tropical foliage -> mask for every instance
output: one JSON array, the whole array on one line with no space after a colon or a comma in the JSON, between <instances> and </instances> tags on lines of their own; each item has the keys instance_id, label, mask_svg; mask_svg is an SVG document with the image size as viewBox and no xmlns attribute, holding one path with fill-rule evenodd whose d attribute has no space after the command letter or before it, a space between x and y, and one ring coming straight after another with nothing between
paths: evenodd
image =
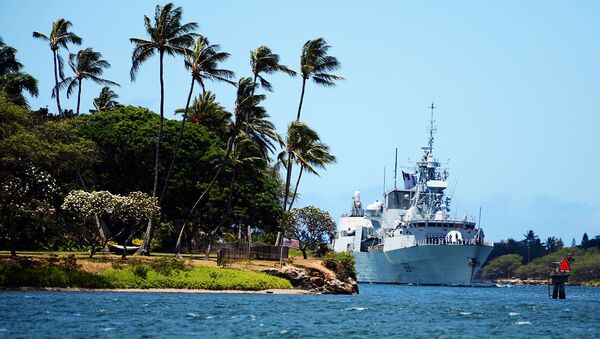
<instances>
[{"instance_id":1,"label":"tropical foliage","mask_svg":"<svg viewBox=\"0 0 600 339\"><path fill-rule=\"evenodd\" d=\"M286 213L284 217L285 233L289 236L299 240L301 250L305 259L307 258L307 250L315 250L319 244L325 243L328 239L330 240L334 238L336 229L336 225L329 213L312 206L308 206L300 209L294 209L290 212Z\"/></svg>"},{"instance_id":2,"label":"tropical foliage","mask_svg":"<svg viewBox=\"0 0 600 339\"><path fill-rule=\"evenodd\" d=\"M150 39L131 38L130 40L135 46L133 50L131 59L132 63L130 74L132 82L136 79L137 72L143 63L147 61L151 56L158 52L159 56L160 102L160 119L157 132L154 160L154 181L151 195L156 196L158 192L161 140L163 135L165 90L163 77L164 55L182 55L192 43L194 38L197 34L192 32L199 26L194 22L183 24L181 22L183 11L181 7L175 7L171 2L163 6L157 5L155 9L154 20L153 24L150 18L144 15L144 23L146 32ZM150 252L150 246L156 225L150 221L144 236L144 241L139 252L145 254Z\"/></svg>"},{"instance_id":3,"label":"tropical foliage","mask_svg":"<svg viewBox=\"0 0 600 339\"><path fill-rule=\"evenodd\" d=\"M74 74L73 76L63 79L58 85L61 89L66 87L67 91L67 98L71 96L75 88L78 88L76 114L80 114L80 105L82 84L83 80L88 79L99 84L119 86L117 83L100 77L103 73L105 68L111 67L108 61L101 59L101 53L95 51L91 48L87 48L79 51L77 54L70 54L68 61L69 66Z\"/></svg>"},{"instance_id":4,"label":"tropical foliage","mask_svg":"<svg viewBox=\"0 0 600 339\"><path fill-rule=\"evenodd\" d=\"M302 81L302 90L296 120L300 120L301 113L307 80L312 79L315 84L327 87L334 87L337 81L345 79L342 77L329 72L337 70L342 66L335 56L331 56L327 54L330 47L324 38L320 37L306 42L303 47L300 62Z\"/></svg>"},{"instance_id":5,"label":"tropical foliage","mask_svg":"<svg viewBox=\"0 0 600 339\"><path fill-rule=\"evenodd\" d=\"M94 113L99 112L106 110L121 107L123 106L116 100L119 96L112 90L108 87L104 86L101 90L98 97L93 99L93 104L96 109L90 112Z\"/></svg>"},{"instance_id":6,"label":"tropical foliage","mask_svg":"<svg viewBox=\"0 0 600 339\"><path fill-rule=\"evenodd\" d=\"M273 53L269 47L265 46L260 46L251 52L250 53L250 63L252 68L252 72L254 76L253 82L256 86L258 79L261 87L270 92L273 91L272 84L265 78L261 75L262 73L271 74L278 72L283 72L292 77L296 75L296 72L284 65L280 64L280 58L278 54Z\"/></svg>"},{"instance_id":7,"label":"tropical foliage","mask_svg":"<svg viewBox=\"0 0 600 339\"><path fill-rule=\"evenodd\" d=\"M52 97L56 98L57 106L57 111L60 116L62 110L60 102L59 79L64 79L64 62L62 57L59 53L59 49L62 48L68 49L68 44L81 45L82 39L73 32L68 31L72 25L71 22L62 18L58 18L52 25L51 31L49 35L46 35L39 32L33 32L33 37L48 42L48 43L53 55L55 86L52 93Z\"/></svg>"},{"instance_id":8,"label":"tropical foliage","mask_svg":"<svg viewBox=\"0 0 600 339\"><path fill-rule=\"evenodd\" d=\"M298 73L282 63L280 56L263 44L250 52L250 77L235 78L234 72L223 66L231 55L197 31L198 24L183 21L183 9L169 3L156 6L152 16L142 16L146 36L130 38L132 44L130 78L134 82L142 66L153 56L157 55L160 101L157 114L145 108L123 105L112 88L119 85L103 75L111 64L95 49L88 47L68 55L69 75L65 77L64 50L82 43L82 38L72 31L72 22L62 17L54 21L48 34L34 32L32 37L45 41L52 51L54 76L52 95L56 100L56 114L43 107L34 112L28 108L27 96L38 96L37 80L30 75L22 72L23 66L16 57L17 51L0 40L0 207L0 249L11 248L13 255L21 249L90 249L92 253L112 241L125 245L132 245L134 237L143 238L139 254L150 254L150 243L163 250L191 251L220 238L230 240L249 227L265 239L271 239L282 230L281 219L285 208L290 210L299 194L298 189L303 173L317 174L335 159L316 132L297 120L284 140L277 132L263 103L267 97L258 91L272 92L274 87L268 76L280 72L292 77ZM330 73L340 68L337 59L328 55L329 45L320 38L307 42L302 50L301 67L303 93L308 78L321 85L331 86L342 77ZM164 56L182 57L182 65L190 74L189 90L180 121L167 120L164 109L167 89L172 84L164 73ZM235 85L237 93L229 111L207 84L217 81ZM91 115L83 114L81 98L84 84L104 86L92 101ZM287 160L280 163L290 175L285 185L275 164L275 155L283 146ZM65 109L62 94L71 99L76 91L77 98L73 108ZM292 166L298 166L296 185L291 184ZM202 89L197 95L194 91L196 84Z\"/></svg>"},{"instance_id":9,"label":"tropical foliage","mask_svg":"<svg viewBox=\"0 0 600 339\"><path fill-rule=\"evenodd\" d=\"M27 92L32 96L38 96L38 91L37 80L32 76L26 73L22 72L23 65L17 60L16 56L17 50L5 44L0 37L0 93L4 93L8 100L18 105L24 106L28 106L28 102L23 94L23 90Z\"/></svg>"}]
</instances>

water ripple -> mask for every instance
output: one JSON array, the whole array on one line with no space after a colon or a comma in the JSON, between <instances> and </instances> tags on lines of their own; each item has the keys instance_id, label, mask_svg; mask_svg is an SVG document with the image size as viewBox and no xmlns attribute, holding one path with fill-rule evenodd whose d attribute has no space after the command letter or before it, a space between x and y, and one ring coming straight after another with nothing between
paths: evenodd
<instances>
[{"instance_id":1,"label":"water ripple","mask_svg":"<svg viewBox=\"0 0 600 339\"><path fill-rule=\"evenodd\" d=\"M482 333L494 337L591 337L600 331L600 288L568 287L568 300L550 300L544 287L515 287L508 289L432 287L420 286L360 285L361 294L357 296L195 294L90 292L0 292L0 337L47 337L49 332L58 337L127 337L134 333L136 337L266 337L303 337L307 336L332 337L397 337L399 333L407 333L415 337L480 337ZM558 320L562 326L554 326Z\"/></svg>"}]
</instances>

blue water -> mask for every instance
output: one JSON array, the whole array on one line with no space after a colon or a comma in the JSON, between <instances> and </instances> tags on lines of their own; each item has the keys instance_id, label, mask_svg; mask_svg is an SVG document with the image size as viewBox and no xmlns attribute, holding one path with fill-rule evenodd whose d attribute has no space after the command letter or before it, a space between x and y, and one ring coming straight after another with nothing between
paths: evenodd
<instances>
[{"instance_id":1,"label":"blue water","mask_svg":"<svg viewBox=\"0 0 600 339\"><path fill-rule=\"evenodd\" d=\"M549 300L545 286L501 288L474 288L374 285L363 285L359 296L231 294L140 293L106 292L0 292L0 337L12 338L27 337L82 337L170 337L174 336L213 337L385 337L550 337L557 338L598 337L600 330L600 288L567 287L567 300Z\"/></svg>"}]
</instances>

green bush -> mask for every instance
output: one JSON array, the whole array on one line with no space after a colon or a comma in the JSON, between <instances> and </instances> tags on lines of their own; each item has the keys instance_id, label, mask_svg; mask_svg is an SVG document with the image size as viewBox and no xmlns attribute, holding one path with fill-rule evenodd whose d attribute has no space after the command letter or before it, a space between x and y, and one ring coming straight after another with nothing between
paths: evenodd
<instances>
[{"instance_id":1,"label":"green bush","mask_svg":"<svg viewBox=\"0 0 600 339\"><path fill-rule=\"evenodd\" d=\"M150 270L149 266L145 265L134 265L136 266L132 266L131 270L134 275L140 278L145 279L147 278L148 272Z\"/></svg>"},{"instance_id":2,"label":"green bush","mask_svg":"<svg viewBox=\"0 0 600 339\"><path fill-rule=\"evenodd\" d=\"M316 257L325 257L330 253L334 251L329 247L329 245L325 243L324 243L318 243L315 247L313 252Z\"/></svg>"},{"instance_id":3,"label":"green bush","mask_svg":"<svg viewBox=\"0 0 600 339\"><path fill-rule=\"evenodd\" d=\"M189 266L185 264L185 262L174 257L162 257L155 260L150 263L150 267L155 271L163 275L168 276L172 275L173 272L182 271L186 271L191 270Z\"/></svg>"},{"instance_id":4,"label":"green bush","mask_svg":"<svg viewBox=\"0 0 600 339\"><path fill-rule=\"evenodd\" d=\"M325 256L325 260L323 261L323 265L328 268L335 272L336 278L347 283L350 278L356 281L355 259L353 255L345 252L341 253L335 253L331 252Z\"/></svg>"},{"instance_id":5,"label":"green bush","mask_svg":"<svg viewBox=\"0 0 600 339\"><path fill-rule=\"evenodd\" d=\"M71 287L94 288L105 288L110 287L110 283L104 277L91 273L80 270L69 270L64 267L60 266L32 267L24 267L15 263L0 264L0 286L5 287Z\"/></svg>"}]
</instances>

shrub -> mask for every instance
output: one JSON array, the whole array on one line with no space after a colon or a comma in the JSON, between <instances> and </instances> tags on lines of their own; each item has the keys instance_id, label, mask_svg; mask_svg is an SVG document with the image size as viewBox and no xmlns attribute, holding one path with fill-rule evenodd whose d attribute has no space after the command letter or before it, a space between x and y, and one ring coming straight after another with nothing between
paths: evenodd
<instances>
[{"instance_id":1,"label":"shrub","mask_svg":"<svg viewBox=\"0 0 600 339\"><path fill-rule=\"evenodd\" d=\"M183 261L173 257L162 257L157 259L150 263L150 267L155 271L161 274L166 276L170 276L174 271L187 271L191 268Z\"/></svg>"},{"instance_id":2,"label":"shrub","mask_svg":"<svg viewBox=\"0 0 600 339\"><path fill-rule=\"evenodd\" d=\"M327 243L318 243L315 247L314 251L314 255L317 257L323 257L327 256L330 252L334 252L332 250Z\"/></svg>"},{"instance_id":3,"label":"shrub","mask_svg":"<svg viewBox=\"0 0 600 339\"><path fill-rule=\"evenodd\" d=\"M75 254L69 254L63 258L63 261L62 266L65 270L70 271L76 271L79 267Z\"/></svg>"},{"instance_id":4,"label":"shrub","mask_svg":"<svg viewBox=\"0 0 600 339\"><path fill-rule=\"evenodd\" d=\"M148 272L150 270L149 266L145 265L146 264L143 264L139 265L134 265L131 269L134 275L140 278L145 279L147 278Z\"/></svg>"},{"instance_id":5,"label":"shrub","mask_svg":"<svg viewBox=\"0 0 600 339\"><path fill-rule=\"evenodd\" d=\"M119 270L123 268L123 264L122 261L118 260L116 260L111 262L111 267L116 270Z\"/></svg>"},{"instance_id":6,"label":"shrub","mask_svg":"<svg viewBox=\"0 0 600 339\"><path fill-rule=\"evenodd\" d=\"M349 253L344 252L342 253L329 253L323 263L325 267L335 272L336 278L342 281L348 282L350 278L356 281L355 259L353 255Z\"/></svg>"}]
</instances>

